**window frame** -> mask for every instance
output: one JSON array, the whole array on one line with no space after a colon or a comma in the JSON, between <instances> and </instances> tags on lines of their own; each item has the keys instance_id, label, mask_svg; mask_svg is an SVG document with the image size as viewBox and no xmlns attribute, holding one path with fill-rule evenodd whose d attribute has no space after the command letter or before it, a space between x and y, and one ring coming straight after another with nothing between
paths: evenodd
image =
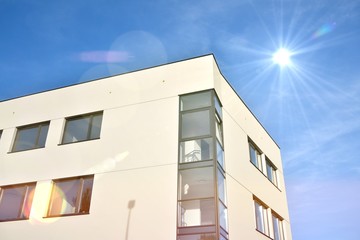
<instances>
[{"instance_id":1,"label":"window frame","mask_svg":"<svg viewBox=\"0 0 360 240\"><path fill-rule=\"evenodd\" d=\"M36 187L36 182L30 182L28 183L24 183L12 185L0 186L0 206L1 206L3 198L4 198L4 190L8 189L12 189L21 188L25 187L25 191L22 193L21 200L21 209L18 210L18 214L16 218L1 219L1 212L0 215L0 222L14 221L23 220L28 220L30 216L31 212L32 205L33 199L33 195L35 191ZM27 214L26 210L28 210ZM33 188L30 190L28 189ZM25 208L28 207L27 209Z\"/></svg>"},{"instance_id":2,"label":"window frame","mask_svg":"<svg viewBox=\"0 0 360 240\"><path fill-rule=\"evenodd\" d=\"M273 240L285 240L285 236L284 229L283 221L284 219L275 212L273 211L271 211L271 218L272 224L273 230L272 228L273 234ZM275 238L275 227L274 220L276 219L278 223L278 228L277 228L279 236L279 238Z\"/></svg>"},{"instance_id":3,"label":"window frame","mask_svg":"<svg viewBox=\"0 0 360 240\"><path fill-rule=\"evenodd\" d=\"M96 112L88 113L74 116L68 117L65 118L65 122L62 136L60 145L63 145L75 143L89 141L93 140L100 139L101 132L103 119L104 113L103 111L98 111ZM68 125L70 121L76 121L74 120L85 119L87 118L90 117L90 120L87 127L86 139L74 141L66 142L64 142ZM91 138L92 129L94 116L99 116L97 115L101 115L101 121L99 133L99 136L94 138Z\"/></svg>"},{"instance_id":4,"label":"window frame","mask_svg":"<svg viewBox=\"0 0 360 240\"><path fill-rule=\"evenodd\" d=\"M90 210L92 194L93 190L94 180L94 175L85 175L83 176L72 177L66 178L56 179L52 180L52 186L51 193L48 206L47 211L45 218L57 217L70 216L83 215L90 214ZM55 198L54 195L56 194L55 192L58 187L55 184L67 181L71 181L72 180L76 181L80 180L80 184L78 189L77 190L75 205L76 205L73 213L56 214L52 214L52 209L54 202L53 202ZM92 180L90 197L89 201L88 210L87 212L80 212L81 208L81 204L83 200L83 192L84 182L87 178ZM62 201L64 201L64 198L62 198ZM60 190L62 191L61 187Z\"/></svg>"},{"instance_id":5,"label":"window frame","mask_svg":"<svg viewBox=\"0 0 360 240\"><path fill-rule=\"evenodd\" d=\"M258 169L262 172L263 172L263 161L262 163L263 157L263 153L257 145L250 139L248 139L249 149L250 162ZM256 163L255 164L252 160L252 156L251 149L255 150L256 158L259 157L259 159L256 159Z\"/></svg>"},{"instance_id":6,"label":"window frame","mask_svg":"<svg viewBox=\"0 0 360 240\"><path fill-rule=\"evenodd\" d=\"M265 163L266 175L269 181L271 182L277 187L279 186L278 179L277 169L276 167L268 157L265 157ZM270 172L271 176L269 176L268 165L270 169Z\"/></svg>"},{"instance_id":7,"label":"window frame","mask_svg":"<svg viewBox=\"0 0 360 240\"><path fill-rule=\"evenodd\" d=\"M43 148L46 146L46 142L48 133L50 126L50 121L43 121L45 122L41 122L27 125L16 127L16 131L14 140L10 152L18 152L30 150L35 149ZM18 144L19 138L21 131L31 129L36 129L37 127L37 129L34 146L29 148L17 150L16 147ZM39 146L39 141L42 131L43 127L44 127L47 126L47 128L45 137L44 141L44 145Z\"/></svg>"},{"instance_id":8,"label":"window frame","mask_svg":"<svg viewBox=\"0 0 360 240\"><path fill-rule=\"evenodd\" d=\"M268 211L269 207L261 201L258 199L254 197L255 222L256 230L257 231L269 237L270 237L269 217ZM258 219L260 219L263 225L263 229L262 230L258 223ZM258 216L257 204L260 208L261 214L261 216Z\"/></svg>"}]
</instances>

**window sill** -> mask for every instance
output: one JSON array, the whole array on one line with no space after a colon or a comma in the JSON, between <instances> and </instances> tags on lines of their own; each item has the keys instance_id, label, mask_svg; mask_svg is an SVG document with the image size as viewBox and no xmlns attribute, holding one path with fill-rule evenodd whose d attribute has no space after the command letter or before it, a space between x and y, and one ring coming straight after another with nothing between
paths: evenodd
<instances>
[{"instance_id":1,"label":"window sill","mask_svg":"<svg viewBox=\"0 0 360 240\"><path fill-rule=\"evenodd\" d=\"M100 138L101 137L97 138L83 140L71 142L63 143L58 144L58 146L66 145L78 143L86 142L95 140L99 140Z\"/></svg>"},{"instance_id":2,"label":"window sill","mask_svg":"<svg viewBox=\"0 0 360 240\"><path fill-rule=\"evenodd\" d=\"M52 218L63 217L74 216L85 215L89 215L90 213L88 212L86 213L79 213L63 214L55 215L47 216L42 217L44 218Z\"/></svg>"},{"instance_id":3,"label":"window sill","mask_svg":"<svg viewBox=\"0 0 360 240\"><path fill-rule=\"evenodd\" d=\"M16 221L27 220L30 218L18 218L14 219L8 219L0 220L0 222L5 222Z\"/></svg>"},{"instance_id":4,"label":"window sill","mask_svg":"<svg viewBox=\"0 0 360 240\"><path fill-rule=\"evenodd\" d=\"M20 150L13 151L9 151L8 154L15 153L23 152L32 150L41 149L45 148L45 146L43 147L37 147L28 149Z\"/></svg>"},{"instance_id":5,"label":"window sill","mask_svg":"<svg viewBox=\"0 0 360 240\"><path fill-rule=\"evenodd\" d=\"M257 229L255 229L257 232L268 238L273 240L273 238L272 238L266 234Z\"/></svg>"}]
</instances>

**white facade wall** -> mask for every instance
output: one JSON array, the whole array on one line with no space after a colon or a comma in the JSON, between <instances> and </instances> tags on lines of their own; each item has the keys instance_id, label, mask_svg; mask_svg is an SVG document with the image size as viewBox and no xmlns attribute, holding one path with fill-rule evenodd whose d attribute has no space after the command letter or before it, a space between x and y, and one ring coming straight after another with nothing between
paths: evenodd
<instances>
[{"instance_id":1,"label":"white facade wall","mask_svg":"<svg viewBox=\"0 0 360 240\"><path fill-rule=\"evenodd\" d=\"M3 132L0 141L0 186L37 181L30 218L26 220L0 222L0 240L24 239L127 239L176 239L177 195L177 184L179 95L207 89L215 89L223 105L223 117L228 205L229 233L230 239L269 239L256 231L254 211L253 194L284 218L286 229L286 240L291 240L291 236L283 173L279 148L254 117L221 75L212 55L179 62L49 91L6 101L0 103L0 128ZM45 218L51 192L52 179L85 175L95 174L91 201L90 214L85 215ZM89 113L103 110L103 118L100 139L63 145L61 141L66 117ZM45 148L36 149L12 153L11 148L15 137L16 127L50 120L50 124ZM250 163L248 137L252 139L263 152L278 168L279 189L274 186L259 170Z\"/></svg>"}]
</instances>

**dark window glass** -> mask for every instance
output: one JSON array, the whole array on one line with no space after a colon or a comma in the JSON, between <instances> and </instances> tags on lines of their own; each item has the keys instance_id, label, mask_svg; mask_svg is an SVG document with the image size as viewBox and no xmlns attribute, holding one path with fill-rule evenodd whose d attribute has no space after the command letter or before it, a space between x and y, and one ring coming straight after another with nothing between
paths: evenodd
<instances>
[{"instance_id":1,"label":"dark window glass","mask_svg":"<svg viewBox=\"0 0 360 240\"><path fill-rule=\"evenodd\" d=\"M31 149L44 147L45 145L46 140L49 126L49 122L45 122L47 123L41 123L22 127L18 127L12 151L19 151Z\"/></svg>"},{"instance_id":2,"label":"dark window glass","mask_svg":"<svg viewBox=\"0 0 360 240\"><path fill-rule=\"evenodd\" d=\"M17 185L12 186L0 187L0 221L6 221L23 219L27 219L29 218L32 201L35 188L35 183L31 183L27 184Z\"/></svg>"},{"instance_id":3,"label":"dark window glass","mask_svg":"<svg viewBox=\"0 0 360 240\"><path fill-rule=\"evenodd\" d=\"M54 180L53 184L53 189L49 207L48 216L57 216L73 214L80 214L89 213L93 182L93 176L84 176L86 177L72 178L66 179Z\"/></svg>"},{"instance_id":4,"label":"dark window glass","mask_svg":"<svg viewBox=\"0 0 360 240\"><path fill-rule=\"evenodd\" d=\"M253 144L249 143L250 156L250 160L255 166L261 170L262 170L262 168L261 153Z\"/></svg>"},{"instance_id":5,"label":"dark window glass","mask_svg":"<svg viewBox=\"0 0 360 240\"><path fill-rule=\"evenodd\" d=\"M211 106L211 92L209 91L205 92L202 92L189 95L182 96L181 99L181 111L200 108L207 107Z\"/></svg>"},{"instance_id":6,"label":"dark window glass","mask_svg":"<svg viewBox=\"0 0 360 240\"><path fill-rule=\"evenodd\" d=\"M83 141L87 140L96 139L100 137L101 126L103 113L102 112L98 113L95 113L83 116L79 116L66 119L66 123L64 133L63 139L62 143L67 143Z\"/></svg>"},{"instance_id":7,"label":"dark window glass","mask_svg":"<svg viewBox=\"0 0 360 240\"><path fill-rule=\"evenodd\" d=\"M266 170L268 179L277 186L277 182L276 169L270 161L271 160L266 159Z\"/></svg>"},{"instance_id":8,"label":"dark window glass","mask_svg":"<svg viewBox=\"0 0 360 240\"><path fill-rule=\"evenodd\" d=\"M184 138L190 138L194 137L210 135L210 121L209 110L206 110L202 111L183 113L182 116L181 136L184 140Z\"/></svg>"}]
</instances>

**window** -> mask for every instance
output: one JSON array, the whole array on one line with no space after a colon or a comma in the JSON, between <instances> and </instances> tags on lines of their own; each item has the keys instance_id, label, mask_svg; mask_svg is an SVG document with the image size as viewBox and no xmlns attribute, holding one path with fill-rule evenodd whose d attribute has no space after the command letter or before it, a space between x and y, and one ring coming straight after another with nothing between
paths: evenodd
<instances>
[{"instance_id":1,"label":"window","mask_svg":"<svg viewBox=\"0 0 360 240\"><path fill-rule=\"evenodd\" d=\"M262 162L261 157L262 153L261 152L253 143L249 142L250 157L250 161L259 169L262 170Z\"/></svg>"},{"instance_id":2,"label":"window","mask_svg":"<svg viewBox=\"0 0 360 240\"><path fill-rule=\"evenodd\" d=\"M63 144L76 142L89 140L96 139L100 138L100 134L102 121L103 111L95 113L68 118L66 119L66 123L62 142Z\"/></svg>"},{"instance_id":3,"label":"window","mask_svg":"<svg viewBox=\"0 0 360 240\"><path fill-rule=\"evenodd\" d=\"M268 179L275 185L278 186L276 170L277 170L276 168L268 158L266 158L266 170Z\"/></svg>"},{"instance_id":4,"label":"window","mask_svg":"<svg viewBox=\"0 0 360 240\"><path fill-rule=\"evenodd\" d=\"M33 124L28 126L18 127L14 143L12 150L13 152L26 150L45 147L45 144L47 136L49 126L49 122L45 122L43 123Z\"/></svg>"},{"instance_id":5,"label":"window","mask_svg":"<svg viewBox=\"0 0 360 240\"><path fill-rule=\"evenodd\" d=\"M183 113L182 116L182 127L181 136L183 139L186 138L190 138L207 135L210 135L210 114L209 110L203 110L205 111L200 111Z\"/></svg>"},{"instance_id":6,"label":"window","mask_svg":"<svg viewBox=\"0 0 360 240\"><path fill-rule=\"evenodd\" d=\"M273 228L274 234L274 240L284 240L283 224L282 219L277 215L273 212L272 215Z\"/></svg>"},{"instance_id":7,"label":"window","mask_svg":"<svg viewBox=\"0 0 360 240\"><path fill-rule=\"evenodd\" d=\"M0 140L2 135L2 130L0 130Z\"/></svg>"},{"instance_id":8,"label":"window","mask_svg":"<svg viewBox=\"0 0 360 240\"><path fill-rule=\"evenodd\" d=\"M89 213L91 198L93 183L93 175L89 176L84 176L73 178L61 179L53 181L53 187L49 207L48 212L48 216L60 216L64 215L85 214Z\"/></svg>"},{"instance_id":9,"label":"window","mask_svg":"<svg viewBox=\"0 0 360 240\"><path fill-rule=\"evenodd\" d=\"M268 217L267 211L267 207L261 203L257 200L254 200L255 206L256 227L256 229L264 234L269 236Z\"/></svg>"},{"instance_id":10,"label":"window","mask_svg":"<svg viewBox=\"0 0 360 240\"><path fill-rule=\"evenodd\" d=\"M212 138L206 138L204 139L200 139L185 141L180 143L180 163L194 162L199 161L208 160L213 158L213 147Z\"/></svg>"},{"instance_id":11,"label":"window","mask_svg":"<svg viewBox=\"0 0 360 240\"><path fill-rule=\"evenodd\" d=\"M31 206L36 183L27 183L25 184L14 185L8 186L0 187L0 221L8 221L15 220L28 219L30 214Z\"/></svg>"}]
</instances>

